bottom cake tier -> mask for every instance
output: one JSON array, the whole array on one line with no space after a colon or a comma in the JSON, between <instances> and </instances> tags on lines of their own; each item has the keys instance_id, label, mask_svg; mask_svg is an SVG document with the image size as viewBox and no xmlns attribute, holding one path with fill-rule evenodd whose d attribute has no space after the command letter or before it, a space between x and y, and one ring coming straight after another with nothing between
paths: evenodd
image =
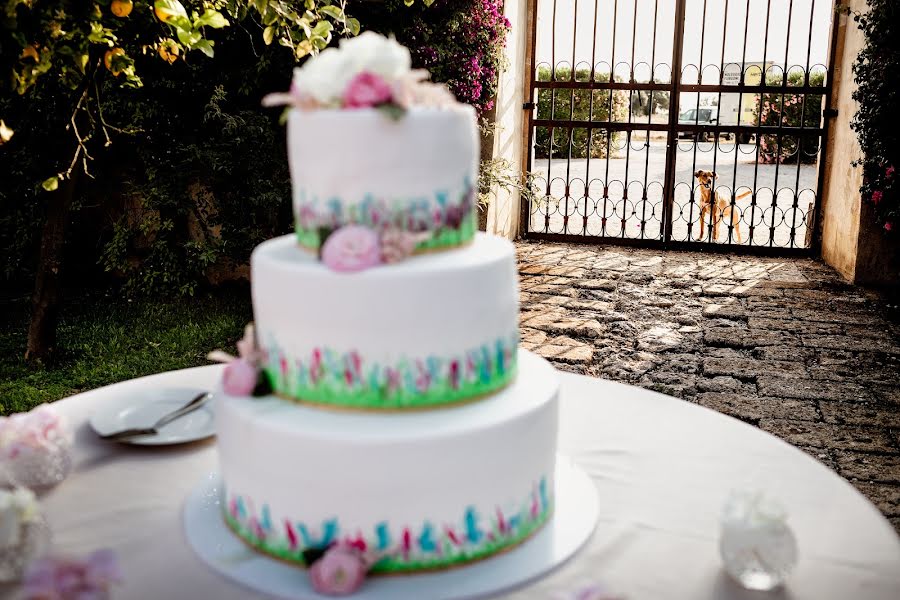
<instances>
[{"instance_id":1,"label":"bottom cake tier","mask_svg":"<svg viewBox=\"0 0 900 600\"><path fill-rule=\"evenodd\" d=\"M393 573L440 569L488 557L524 541L546 521L552 512L557 429L558 375L549 363L528 351L519 350L519 375L512 385L482 401L458 407L417 412L384 414L341 412L301 405L280 398L220 397L216 409L219 461L225 489L224 518L231 529L250 546L277 558L303 565L305 550L323 548L338 540L352 544L378 558L373 573Z\"/></svg>"}]
</instances>

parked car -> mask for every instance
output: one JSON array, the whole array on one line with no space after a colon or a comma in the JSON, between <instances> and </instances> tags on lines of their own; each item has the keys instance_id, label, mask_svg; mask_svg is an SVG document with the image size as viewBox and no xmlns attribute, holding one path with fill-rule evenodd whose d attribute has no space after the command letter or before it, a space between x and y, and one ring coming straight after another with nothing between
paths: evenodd
<instances>
[{"instance_id":1,"label":"parked car","mask_svg":"<svg viewBox=\"0 0 900 600\"><path fill-rule=\"evenodd\" d=\"M678 120L679 125L692 125L712 127L718 124L718 118L719 114L718 107L701 107L687 109L680 113ZM711 133L704 133L698 134L691 131L678 131L678 138L692 138L705 141L711 138Z\"/></svg>"}]
</instances>

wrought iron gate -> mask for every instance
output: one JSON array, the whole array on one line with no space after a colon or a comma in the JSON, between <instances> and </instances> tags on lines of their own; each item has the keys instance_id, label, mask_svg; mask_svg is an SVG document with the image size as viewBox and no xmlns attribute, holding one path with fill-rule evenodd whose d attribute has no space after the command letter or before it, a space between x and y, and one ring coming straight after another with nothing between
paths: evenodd
<instances>
[{"instance_id":1,"label":"wrought iron gate","mask_svg":"<svg viewBox=\"0 0 900 600\"><path fill-rule=\"evenodd\" d=\"M610 241L651 246L722 249L781 253L808 252L817 241L813 233L823 170L815 167L823 159L829 113L825 113L832 89L833 0L534 0L527 103L527 172L533 193L522 196L522 231L525 238L567 241Z\"/></svg>"}]
</instances>

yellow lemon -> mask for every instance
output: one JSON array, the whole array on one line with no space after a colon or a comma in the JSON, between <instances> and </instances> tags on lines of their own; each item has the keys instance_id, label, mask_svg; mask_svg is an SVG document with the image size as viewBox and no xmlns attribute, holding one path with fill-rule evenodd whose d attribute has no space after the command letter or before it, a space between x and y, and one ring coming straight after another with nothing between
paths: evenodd
<instances>
[{"instance_id":1,"label":"yellow lemon","mask_svg":"<svg viewBox=\"0 0 900 600\"><path fill-rule=\"evenodd\" d=\"M113 68L112 63L115 57L126 54L122 48L117 47L109 50L105 53L104 58L104 64L109 71L115 76L118 76L121 72L121 70L115 69Z\"/></svg>"},{"instance_id":2,"label":"yellow lemon","mask_svg":"<svg viewBox=\"0 0 900 600\"><path fill-rule=\"evenodd\" d=\"M24 48L19 58L32 58L35 62L39 62L39 55L36 49L33 45L29 45Z\"/></svg>"},{"instance_id":3,"label":"yellow lemon","mask_svg":"<svg viewBox=\"0 0 900 600\"><path fill-rule=\"evenodd\" d=\"M113 0L111 4L111 11L115 16L123 18L127 17L133 11L133 4L132 0Z\"/></svg>"},{"instance_id":4,"label":"yellow lemon","mask_svg":"<svg viewBox=\"0 0 900 600\"><path fill-rule=\"evenodd\" d=\"M178 59L180 52L179 46L172 39L168 39L161 42L158 48L158 53L161 58L170 64L174 63Z\"/></svg>"}]
</instances>

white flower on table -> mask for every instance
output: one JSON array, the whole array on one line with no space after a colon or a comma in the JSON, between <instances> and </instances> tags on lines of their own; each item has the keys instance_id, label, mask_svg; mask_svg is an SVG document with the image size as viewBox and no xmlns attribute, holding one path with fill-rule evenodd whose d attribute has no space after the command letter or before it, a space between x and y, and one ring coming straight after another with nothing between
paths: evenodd
<instances>
[{"instance_id":1,"label":"white flower on table","mask_svg":"<svg viewBox=\"0 0 900 600\"><path fill-rule=\"evenodd\" d=\"M16 488L12 490L0 490L0 548L10 548L16 546L21 542L23 525L33 522L39 517L39 506L35 494L26 488Z\"/></svg>"}]
</instances>

